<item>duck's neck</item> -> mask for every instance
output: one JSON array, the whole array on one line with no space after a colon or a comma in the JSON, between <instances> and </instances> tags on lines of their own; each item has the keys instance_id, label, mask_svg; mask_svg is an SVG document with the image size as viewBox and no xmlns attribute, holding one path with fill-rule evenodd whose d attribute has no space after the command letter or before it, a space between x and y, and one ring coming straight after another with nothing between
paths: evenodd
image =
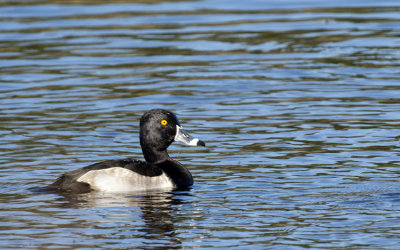
<instances>
[{"instance_id":1,"label":"duck's neck","mask_svg":"<svg viewBox=\"0 0 400 250\"><path fill-rule=\"evenodd\" d=\"M166 160L170 158L168 154L167 150L157 150L156 148L152 147L145 147L143 144L142 146L142 151L146 161L150 163L158 163Z\"/></svg>"}]
</instances>

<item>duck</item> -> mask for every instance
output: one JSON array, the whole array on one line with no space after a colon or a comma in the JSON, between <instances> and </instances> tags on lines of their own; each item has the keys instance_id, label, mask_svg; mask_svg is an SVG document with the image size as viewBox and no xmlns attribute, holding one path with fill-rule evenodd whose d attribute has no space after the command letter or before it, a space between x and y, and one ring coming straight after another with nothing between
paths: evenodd
<instances>
[{"instance_id":1,"label":"duck","mask_svg":"<svg viewBox=\"0 0 400 250\"><path fill-rule=\"evenodd\" d=\"M93 191L110 192L131 192L153 190L157 189L168 190L187 188L193 185L193 177L187 168L177 161L172 159L167 152L167 148L175 141L181 142L190 146L205 146L205 142L194 137L184 130L177 117L173 112L163 109L153 109L144 113L140 119L140 144L145 161L132 158L116 159L103 161L62 174L56 181L48 186L48 188L62 192L73 193L88 193Z\"/></svg>"}]
</instances>

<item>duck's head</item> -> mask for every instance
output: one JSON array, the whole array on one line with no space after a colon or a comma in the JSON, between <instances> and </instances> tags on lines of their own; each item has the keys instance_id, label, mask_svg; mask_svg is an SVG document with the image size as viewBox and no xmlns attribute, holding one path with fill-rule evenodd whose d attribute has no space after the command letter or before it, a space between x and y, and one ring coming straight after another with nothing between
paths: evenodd
<instances>
[{"instance_id":1,"label":"duck's head","mask_svg":"<svg viewBox=\"0 0 400 250\"><path fill-rule=\"evenodd\" d=\"M179 141L192 146L205 146L204 142L191 136L183 129L174 113L161 109L154 109L144 113L140 120L140 142L144 156L147 162L154 163L165 160L169 158L167 151L168 146L175 141Z\"/></svg>"}]
</instances>

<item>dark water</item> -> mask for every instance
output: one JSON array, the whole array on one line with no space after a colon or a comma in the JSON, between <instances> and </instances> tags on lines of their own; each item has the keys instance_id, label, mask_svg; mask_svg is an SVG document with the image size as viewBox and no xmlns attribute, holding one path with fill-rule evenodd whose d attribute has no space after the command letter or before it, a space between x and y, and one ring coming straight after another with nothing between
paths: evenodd
<instances>
[{"instance_id":1,"label":"dark water","mask_svg":"<svg viewBox=\"0 0 400 250\"><path fill-rule=\"evenodd\" d=\"M0 1L0 248L44 249L99 248L173 248L300 249L304 248L395 249L400 245L400 150L400 1L227 1L143 1L136 4L123 1L70 1L44 1ZM145 110L161 107L175 111L186 129L208 143L207 149L188 147L175 143L169 153L191 170L196 182L191 190L118 195L96 194L71 196L31 191L50 183L63 172L103 160L132 156L142 158L138 137L138 119Z\"/></svg>"}]
</instances>

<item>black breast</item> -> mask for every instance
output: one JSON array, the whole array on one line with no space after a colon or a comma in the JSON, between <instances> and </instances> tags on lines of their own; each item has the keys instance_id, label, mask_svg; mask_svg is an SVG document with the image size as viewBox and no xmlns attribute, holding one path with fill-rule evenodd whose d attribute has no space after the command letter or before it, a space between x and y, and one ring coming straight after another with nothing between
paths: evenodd
<instances>
[{"instance_id":1,"label":"black breast","mask_svg":"<svg viewBox=\"0 0 400 250\"><path fill-rule=\"evenodd\" d=\"M184 188L192 185L193 183L193 178L191 174L183 165L178 162L171 159L155 164L160 169L167 174L167 175L173 182L178 188Z\"/></svg>"}]
</instances>

